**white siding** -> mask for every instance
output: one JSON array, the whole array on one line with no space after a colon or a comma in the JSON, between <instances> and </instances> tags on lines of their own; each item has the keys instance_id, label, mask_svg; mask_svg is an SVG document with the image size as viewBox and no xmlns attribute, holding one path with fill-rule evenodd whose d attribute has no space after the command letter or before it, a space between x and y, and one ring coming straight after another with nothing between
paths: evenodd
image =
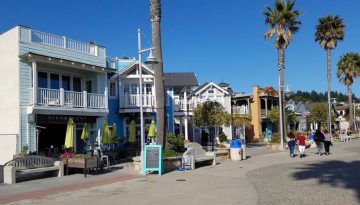
<instances>
[{"instance_id":1,"label":"white siding","mask_svg":"<svg viewBox=\"0 0 360 205\"><path fill-rule=\"evenodd\" d=\"M19 48L18 39L18 27L16 27L1 35L0 36L0 73L1 71L0 80L1 84L0 89L1 96L3 97L0 101L0 157L0 164L12 159L12 155L16 153L16 145L17 137L19 133L19 112L20 108L19 95L19 69L18 52Z\"/></svg>"}]
</instances>

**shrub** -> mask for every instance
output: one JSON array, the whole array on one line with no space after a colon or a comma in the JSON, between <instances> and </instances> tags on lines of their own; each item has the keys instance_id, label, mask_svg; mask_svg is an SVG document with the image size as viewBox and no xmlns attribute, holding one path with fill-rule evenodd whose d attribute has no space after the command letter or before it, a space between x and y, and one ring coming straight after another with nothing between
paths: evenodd
<instances>
[{"instance_id":1,"label":"shrub","mask_svg":"<svg viewBox=\"0 0 360 205\"><path fill-rule=\"evenodd\" d=\"M278 133L272 133L271 139L271 143L280 143L280 134Z\"/></svg>"},{"instance_id":2,"label":"shrub","mask_svg":"<svg viewBox=\"0 0 360 205\"><path fill-rule=\"evenodd\" d=\"M184 152L185 148L184 147L183 140L184 142L184 137L185 136L181 135L176 136L175 134L171 133L170 132L167 136L169 147L169 149L174 151L178 153L180 153Z\"/></svg>"},{"instance_id":3,"label":"shrub","mask_svg":"<svg viewBox=\"0 0 360 205\"><path fill-rule=\"evenodd\" d=\"M168 157L172 157L181 156L182 154L170 149L166 149L163 153L163 157L165 158Z\"/></svg>"},{"instance_id":4,"label":"shrub","mask_svg":"<svg viewBox=\"0 0 360 205\"><path fill-rule=\"evenodd\" d=\"M227 135L226 137L225 133L221 132L219 136L219 140L221 143L226 142L228 142Z\"/></svg>"}]
</instances>

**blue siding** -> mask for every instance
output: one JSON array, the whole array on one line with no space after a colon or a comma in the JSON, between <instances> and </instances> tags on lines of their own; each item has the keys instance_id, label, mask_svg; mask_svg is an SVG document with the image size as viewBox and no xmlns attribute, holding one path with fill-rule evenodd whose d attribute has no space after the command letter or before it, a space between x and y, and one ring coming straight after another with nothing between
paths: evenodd
<instances>
[{"instance_id":1,"label":"blue siding","mask_svg":"<svg viewBox=\"0 0 360 205\"><path fill-rule=\"evenodd\" d=\"M173 90L168 88L166 96L167 98L166 110L167 120L167 128L168 132L174 133L174 118L173 101Z\"/></svg>"},{"instance_id":2,"label":"blue siding","mask_svg":"<svg viewBox=\"0 0 360 205\"><path fill-rule=\"evenodd\" d=\"M123 120L125 119L121 116L120 115L118 111L119 107L119 102L118 98L114 99L109 99L108 102L109 115L108 116L108 122L112 124L112 123L116 123L117 129L117 135L118 135L120 139L118 140L121 142L126 141L123 139L127 138L124 136L124 125Z\"/></svg>"}]
</instances>

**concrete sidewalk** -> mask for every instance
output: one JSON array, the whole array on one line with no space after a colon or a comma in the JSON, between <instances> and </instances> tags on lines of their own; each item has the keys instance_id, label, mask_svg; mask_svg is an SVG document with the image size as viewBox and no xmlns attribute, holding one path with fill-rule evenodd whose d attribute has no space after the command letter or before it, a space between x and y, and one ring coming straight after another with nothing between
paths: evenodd
<instances>
[{"instance_id":1,"label":"concrete sidewalk","mask_svg":"<svg viewBox=\"0 0 360 205\"><path fill-rule=\"evenodd\" d=\"M136 178L136 176L124 171L114 172L112 176L105 176L103 178L95 176L96 180L103 180L108 177L113 177L114 181L109 178L107 180L113 182L101 185L84 187L80 190L57 194L15 202L11 204L76 204L99 205L112 204L119 202L126 204L176 204L226 204L258 204L259 200L258 190L254 184L248 179L248 174L260 169L267 167L290 164L305 164L309 162L328 161L351 156L358 154L348 150L347 148L356 146L360 148L360 141L353 140L347 143L335 144L332 150L333 155L327 156L319 156L315 154L316 149L307 149L307 158L290 158L287 151L260 155L248 159L244 161L228 161L222 162L216 166L206 166L198 168L194 170L182 172L177 171L171 172L162 176L152 175ZM35 180L18 184L17 186L24 191L24 183L28 184L28 188L35 187L41 181ZM114 180L116 175L120 176L122 174L129 174L131 180L126 180L120 177L119 181ZM43 180L50 180L52 185L56 184L62 178L51 178ZM83 179L78 176L64 177L64 180L72 181L72 177L76 180ZM0 186L0 196L8 187L4 186ZM42 185L41 189L47 189ZM84 183L84 181L76 182L77 183ZM91 178L82 180L91 180Z\"/></svg>"}]
</instances>

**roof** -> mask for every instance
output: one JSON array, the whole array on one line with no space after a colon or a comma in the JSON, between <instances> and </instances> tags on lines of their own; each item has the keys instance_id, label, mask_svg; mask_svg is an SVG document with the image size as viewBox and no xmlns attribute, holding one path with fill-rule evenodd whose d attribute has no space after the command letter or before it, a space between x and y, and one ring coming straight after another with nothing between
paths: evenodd
<instances>
[{"instance_id":1,"label":"roof","mask_svg":"<svg viewBox=\"0 0 360 205\"><path fill-rule=\"evenodd\" d=\"M207 87L212 86L210 87L214 87L223 92L226 94L228 94L230 93L226 90L220 87L216 84L212 82L209 83L208 82L204 83L203 85L201 85L192 92L193 95L197 95L203 90Z\"/></svg>"},{"instance_id":2,"label":"roof","mask_svg":"<svg viewBox=\"0 0 360 205\"><path fill-rule=\"evenodd\" d=\"M199 84L195 74L192 72L183 72L181 73L164 73L164 86L172 87L179 86L198 86Z\"/></svg>"}]
</instances>

